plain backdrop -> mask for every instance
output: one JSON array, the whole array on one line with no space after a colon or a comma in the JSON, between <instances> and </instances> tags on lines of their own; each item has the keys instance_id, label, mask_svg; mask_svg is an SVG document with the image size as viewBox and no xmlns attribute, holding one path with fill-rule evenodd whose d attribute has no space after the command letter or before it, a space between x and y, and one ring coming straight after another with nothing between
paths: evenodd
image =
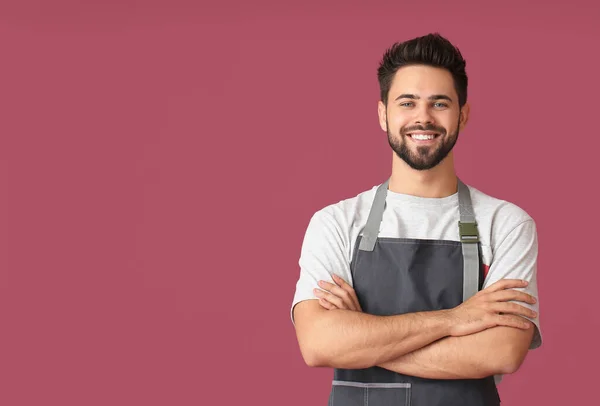
<instances>
[{"instance_id":1,"label":"plain backdrop","mask_svg":"<svg viewBox=\"0 0 600 406\"><path fill-rule=\"evenodd\" d=\"M537 221L540 247L538 272L544 346L529 354L522 368L499 384L503 405L591 405L597 397L600 319L597 310L599 274L595 256L598 252L599 118L598 51L600 6L594 1L523 2L261 1L106 0L0 1L0 406L192 405L326 405L333 371L306 367L300 355L289 313L299 271L298 260L306 225L315 211L379 184L391 173L391 151L377 121L377 66L383 52L393 43L437 31L457 45L467 60L471 119L455 147L457 171L462 180L489 194L521 206Z\"/></svg>"}]
</instances>

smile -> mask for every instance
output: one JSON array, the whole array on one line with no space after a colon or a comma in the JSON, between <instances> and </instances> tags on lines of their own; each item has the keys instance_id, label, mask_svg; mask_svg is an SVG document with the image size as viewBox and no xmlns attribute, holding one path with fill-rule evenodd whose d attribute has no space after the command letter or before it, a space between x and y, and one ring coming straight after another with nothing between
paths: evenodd
<instances>
[{"instance_id":1,"label":"smile","mask_svg":"<svg viewBox=\"0 0 600 406\"><path fill-rule=\"evenodd\" d=\"M416 132L412 133L408 133L407 136L416 141L430 141L435 139L439 137L440 134L436 133L426 132Z\"/></svg>"}]
</instances>

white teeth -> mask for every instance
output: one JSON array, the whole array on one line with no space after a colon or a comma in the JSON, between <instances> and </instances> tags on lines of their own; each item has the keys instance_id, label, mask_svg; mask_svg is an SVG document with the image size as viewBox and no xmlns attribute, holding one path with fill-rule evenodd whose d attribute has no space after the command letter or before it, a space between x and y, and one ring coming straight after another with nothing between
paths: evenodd
<instances>
[{"instance_id":1,"label":"white teeth","mask_svg":"<svg viewBox=\"0 0 600 406\"><path fill-rule=\"evenodd\" d=\"M413 134L410 136L414 139L419 140L430 140L434 139L434 135L428 134Z\"/></svg>"}]
</instances>

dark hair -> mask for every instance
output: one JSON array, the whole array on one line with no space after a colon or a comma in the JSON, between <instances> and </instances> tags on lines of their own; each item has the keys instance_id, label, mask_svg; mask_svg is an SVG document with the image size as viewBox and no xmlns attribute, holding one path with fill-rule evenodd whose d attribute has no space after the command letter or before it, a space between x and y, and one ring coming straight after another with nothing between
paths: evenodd
<instances>
[{"instance_id":1,"label":"dark hair","mask_svg":"<svg viewBox=\"0 0 600 406\"><path fill-rule=\"evenodd\" d=\"M385 53L378 68L378 79L380 87L380 96L382 101L386 106L389 91L395 74L401 67L412 65L425 65L447 69L452 75L455 89L458 95L459 105L462 109L467 100L467 92L468 78L465 70L466 64L458 48L453 45L437 32L392 45Z\"/></svg>"}]
</instances>

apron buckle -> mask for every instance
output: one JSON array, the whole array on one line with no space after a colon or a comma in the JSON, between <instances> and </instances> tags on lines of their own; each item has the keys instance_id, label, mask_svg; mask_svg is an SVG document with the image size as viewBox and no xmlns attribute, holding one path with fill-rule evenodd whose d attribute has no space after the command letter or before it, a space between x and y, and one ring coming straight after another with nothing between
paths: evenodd
<instances>
[{"instance_id":1,"label":"apron buckle","mask_svg":"<svg viewBox=\"0 0 600 406\"><path fill-rule=\"evenodd\" d=\"M459 222L459 227L460 241L464 243L479 243L479 236L476 222Z\"/></svg>"}]
</instances>

